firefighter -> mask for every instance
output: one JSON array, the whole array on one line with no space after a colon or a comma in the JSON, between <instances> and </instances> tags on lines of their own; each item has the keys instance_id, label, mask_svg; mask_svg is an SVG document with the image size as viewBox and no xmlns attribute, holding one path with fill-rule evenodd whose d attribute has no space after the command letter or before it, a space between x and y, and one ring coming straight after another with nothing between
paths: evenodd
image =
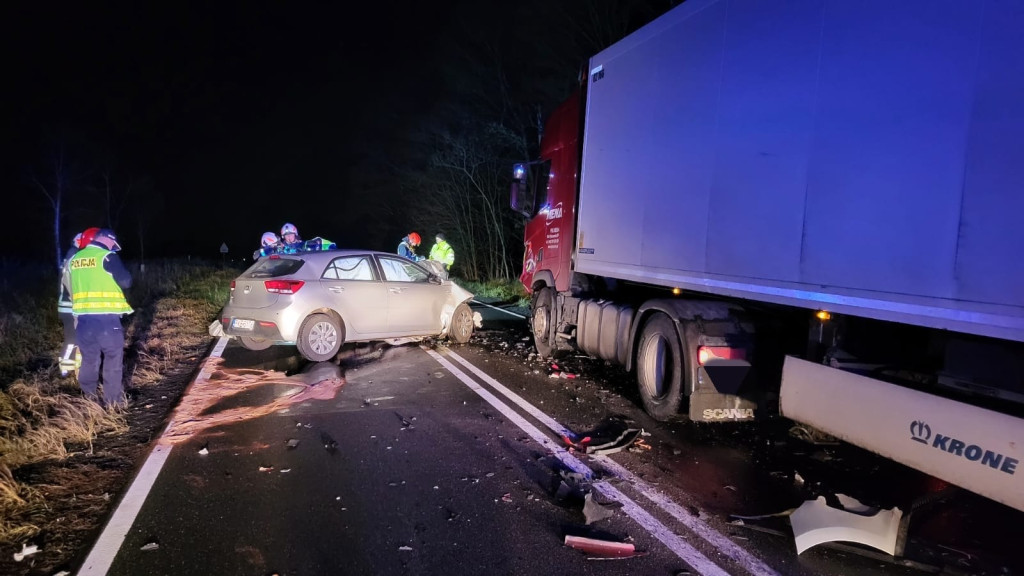
<instances>
[{"instance_id":1,"label":"firefighter","mask_svg":"<svg viewBox=\"0 0 1024 576\"><path fill-rule=\"evenodd\" d=\"M61 278L58 302L58 314L63 324L64 340L59 365L61 376L65 377L76 368L75 351L75 320L73 315L69 264L71 260L78 251L92 241L99 228L89 228L83 232L76 234L61 266Z\"/></svg>"},{"instance_id":2,"label":"firefighter","mask_svg":"<svg viewBox=\"0 0 1024 576\"><path fill-rule=\"evenodd\" d=\"M442 263L447 271L450 269L454 262L454 249L447 243L443 233L437 233L435 239L435 243L430 251L429 259L437 261Z\"/></svg>"},{"instance_id":3,"label":"firefighter","mask_svg":"<svg viewBox=\"0 0 1024 576\"><path fill-rule=\"evenodd\" d=\"M418 261L423 259L423 257L416 254L416 248L421 244L421 239L417 232L412 232L403 238L397 249L397 254L401 256L414 261Z\"/></svg>"},{"instance_id":4,"label":"firefighter","mask_svg":"<svg viewBox=\"0 0 1024 576\"><path fill-rule=\"evenodd\" d=\"M121 249L113 230L99 229L91 242L76 253L69 264L72 293L72 307L77 326L76 335L82 360L79 376L80 387L87 397L99 400L103 406L124 406L126 402L122 379L124 339L121 317L133 312L123 292L132 285L132 277L116 253ZM100 401L97 393L100 383L100 367L102 362L103 397Z\"/></svg>"},{"instance_id":5,"label":"firefighter","mask_svg":"<svg viewBox=\"0 0 1024 576\"><path fill-rule=\"evenodd\" d=\"M295 253L301 251L305 245L298 233L297 227L291 223L285 223L282 227L280 233L280 239L285 253Z\"/></svg>"},{"instance_id":6,"label":"firefighter","mask_svg":"<svg viewBox=\"0 0 1024 576\"><path fill-rule=\"evenodd\" d=\"M253 259L256 260L261 257L280 252L282 246L281 241L277 235L271 231L263 233L261 240L261 248L253 253Z\"/></svg>"}]
</instances>

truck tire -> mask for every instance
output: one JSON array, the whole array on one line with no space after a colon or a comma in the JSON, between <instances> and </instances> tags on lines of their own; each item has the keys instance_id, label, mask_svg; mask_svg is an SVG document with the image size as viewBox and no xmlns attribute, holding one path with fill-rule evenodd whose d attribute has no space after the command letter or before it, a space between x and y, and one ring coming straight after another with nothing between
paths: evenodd
<instances>
[{"instance_id":1,"label":"truck tire","mask_svg":"<svg viewBox=\"0 0 1024 576\"><path fill-rule=\"evenodd\" d=\"M240 336L238 338L241 345L248 350L257 351L261 351L269 348L274 344L270 339Z\"/></svg>"},{"instance_id":2,"label":"truck tire","mask_svg":"<svg viewBox=\"0 0 1024 576\"><path fill-rule=\"evenodd\" d=\"M639 390L646 411L656 420L665 421L677 416L683 399L685 364L682 352L682 344L674 323L666 314L656 313L649 318L643 327L637 351L636 367Z\"/></svg>"},{"instance_id":3,"label":"truck tire","mask_svg":"<svg viewBox=\"0 0 1024 576\"><path fill-rule=\"evenodd\" d=\"M321 362L333 359L339 351L344 341L344 331L339 320L328 314L318 313L311 315L304 320L300 328L297 341L297 347L301 355L308 360L315 362Z\"/></svg>"},{"instance_id":4,"label":"truck tire","mask_svg":"<svg viewBox=\"0 0 1024 576\"><path fill-rule=\"evenodd\" d=\"M469 341L473 333L474 325L473 312L466 303L462 303L454 310L451 321L451 325L448 332L448 336L451 341L460 344L464 344Z\"/></svg>"},{"instance_id":5,"label":"truck tire","mask_svg":"<svg viewBox=\"0 0 1024 576\"><path fill-rule=\"evenodd\" d=\"M554 293L552 289L545 287L535 293L531 306L531 330L538 355L542 357L552 357L555 351L554 340L555 335L554 310L553 306L554 300Z\"/></svg>"}]
</instances>

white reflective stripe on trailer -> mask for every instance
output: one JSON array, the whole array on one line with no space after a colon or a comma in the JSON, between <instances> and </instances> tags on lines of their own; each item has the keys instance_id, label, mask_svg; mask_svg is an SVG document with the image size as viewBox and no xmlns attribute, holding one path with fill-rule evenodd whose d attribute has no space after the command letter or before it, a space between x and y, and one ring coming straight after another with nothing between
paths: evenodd
<instances>
[{"instance_id":1,"label":"white reflective stripe on trailer","mask_svg":"<svg viewBox=\"0 0 1024 576\"><path fill-rule=\"evenodd\" d=\"M784 365L780 397L781 411L786 418L809 425L843 440L1024 512L1024 423L1022 419L866 377L787 356Z\"/></svg>"}]
</instances>

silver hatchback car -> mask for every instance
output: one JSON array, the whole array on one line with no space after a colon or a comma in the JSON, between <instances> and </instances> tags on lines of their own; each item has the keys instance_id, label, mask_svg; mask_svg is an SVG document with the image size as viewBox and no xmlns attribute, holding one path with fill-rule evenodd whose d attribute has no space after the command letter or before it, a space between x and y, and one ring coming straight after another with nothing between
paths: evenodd
<instances>
[{"instance_id":1,"label":"silver hatchback car","mask_svg":"<svg viewBox=\"0 0 1024 576\"><path fill-rule=\"evenodd\" d=\"M229 301L222 312L220 321L223 332L251 350L262 350L274 345L296 345L301 355L311 361L326 361L334 357L344 343L421 336L446 336L458 344L470 340L477 319L467 303L474 295L415 262L393 254L359 250L331 250L290 255L274 255L262 258L232 282Z\"/></svg>"}]
</instances>

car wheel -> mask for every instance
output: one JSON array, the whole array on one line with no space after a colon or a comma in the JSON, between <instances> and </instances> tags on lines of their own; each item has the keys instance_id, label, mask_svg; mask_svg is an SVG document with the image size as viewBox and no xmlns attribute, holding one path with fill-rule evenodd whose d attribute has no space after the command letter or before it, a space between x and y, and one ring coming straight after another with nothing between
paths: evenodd
<instances>
[{"instance_id":1,"label":"car wheel","mask_svg":"<svg viewBox=\"0 0 1024 576\"><path fill-rule=\"evenodd\" d=\"M677 415L684 396L683 392L685 368L681 342L673 321L666 314L656 313L644 325L637 352L637 376L640 394L646 411L657 420L666 421Z\"/></svg>"},{"instance_id":2,"label":"car wheel","mask_svg":"<svg viewBox=\"0 0 1024 576\"><path fill-rule=\"evenodd\" d=\"M466 304L462 302L455 310L452 316L451 323L448 333L449 339L458 344L464 344L468 342L472 335L474 327L473 313L470 307Z\"/></svg>"},{"instance_id":3,"label":"car wheel","mask_svg":"<svg viewBox=\"0 0 1024 576\"><path fill-rule=\"evenodd\" d=\"M543 288L536 292L531 307L531 329L538 355L542 357L553 357L555 351L554 340L555 332L553 306L554 299L552 288Z\"/></svg>"},{"instance_id":4,"label":"car wheel","mask_svg":"<svg viewBox=\"0 0 1024 576\"><path fill-rule=\"evenodd\" d=\"M271 340L263 338L249 337L239 336L238 339L241 345L248 350L257 351L265 350L271 347L273 343Z\"/></svg>"},{"instance_id":5,"label":"car wheel","mask_svg":"<svg viewBox=\"0 0 1024 576\"><path fill-rule=\"evenodd\" d=\"M336 356L344 341L344 332L339 320L328 314L317 313L311 315L304 320L299 330L297 345L300 354L308 360L315 362L329 361Z\"/></svg>"}]
</instances>

